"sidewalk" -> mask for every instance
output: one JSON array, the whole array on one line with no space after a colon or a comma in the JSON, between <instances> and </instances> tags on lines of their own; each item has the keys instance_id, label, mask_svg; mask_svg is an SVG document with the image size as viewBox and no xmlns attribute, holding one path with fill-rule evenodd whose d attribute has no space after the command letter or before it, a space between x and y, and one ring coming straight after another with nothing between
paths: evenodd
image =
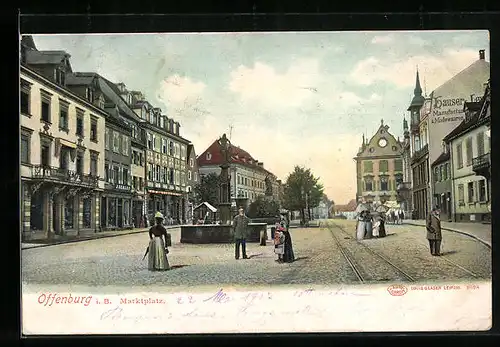
<instances>
[{"instance_id":1,"label":"sidewalk","mask_svg":"<svg viewBox=\"0 0 500 347\"><path fill-rule=\"evenodd\" d=\"M442 221L441 224L442 229L445 230L460 233L466 235L475 239L491 248L491 224L473 223L458 223L446 222ZM425 227L426 220L404 220L404 224L420 226Z\"/></svg>"},{"instance_id":2,"label":"sidewalk","mask_svg":"<svg viewBox=\"0 0 500 347\"><path fill-rule=\"evenodd\" d=\"M56 235L55 238L50 241L44 240L40 240L36 243L34 242L30 243L29 241L21 243L21 249L28 249L35 248L52 246L61 244L93 240L101 238L105 238L119 236L134 234L138 233L147 232L150 228L135 228L133 229L124 230L116 231L107 231L91 234L87 234L79 236L60 236ZM180 225L169 225L164 227L168 230L175 228L180 227Z\"/></svg>"}]
</instances>

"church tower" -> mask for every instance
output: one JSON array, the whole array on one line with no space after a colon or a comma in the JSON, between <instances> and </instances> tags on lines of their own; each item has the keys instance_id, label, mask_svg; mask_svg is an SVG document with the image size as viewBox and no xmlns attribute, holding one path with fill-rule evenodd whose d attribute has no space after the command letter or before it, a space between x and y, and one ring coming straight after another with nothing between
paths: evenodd
<instances>
[{"instance_id":1,"label":"church tower","mask_svg":"<svg viewBox=\"0 0 500 347\"><path fill-rule=\"evenodd\" d=\"M410 111L411 118L410 121L411 127L412 129L420 123L420 108L424 105L425 99L422 93L422 89L420 84L419 73L417 68L416 77L416 82L414 90L414 95L410 105L407 110Z\"/></svg>"}]
</instances>

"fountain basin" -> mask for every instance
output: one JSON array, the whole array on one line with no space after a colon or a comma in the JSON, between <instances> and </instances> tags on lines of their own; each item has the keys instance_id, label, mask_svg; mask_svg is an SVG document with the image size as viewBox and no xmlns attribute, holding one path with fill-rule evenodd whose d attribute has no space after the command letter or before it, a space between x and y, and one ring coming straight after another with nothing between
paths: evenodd
<instances>
[{"instance_id":1,"label":"fountain basin","mask_svg":"<svg viewBox=\"0 0 500 347\"><path fill-rule=\"evenodd\" d=\"M232 235L232 225L217 225L181 225L181 243L203 244L218 243L231 243L235 241ZM266 231L267 225L266 223L249 223L250 234L246 242L260 242L260 235L261 231Z\"/></svg>"}]
</instances>

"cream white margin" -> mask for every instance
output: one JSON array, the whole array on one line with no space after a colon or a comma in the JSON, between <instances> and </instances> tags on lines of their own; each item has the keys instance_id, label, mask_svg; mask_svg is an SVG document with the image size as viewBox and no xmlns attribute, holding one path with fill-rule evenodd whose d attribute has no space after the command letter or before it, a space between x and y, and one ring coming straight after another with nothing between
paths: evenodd
<instances>
[{"instance_id":1,"label":"cream white margin","mask_svg":"<svg viewBox=\"0 0 500 347\"><path fill-rule=\"evenodd\" d=\"M310 289L301 288L284 290L226 289L202 292L182 292L165 294L160 292L131 292L124 294L99 294L98 290L67 292L62 291L24 292L22 298L22 330L24 335L65 334L138 334L225 333L316 332L358 332L467 331L490 330L492 322L492 292L491 281L472 284L444 285L409 284L402 287L384 285Z\"/></svg>"}]
</instances>

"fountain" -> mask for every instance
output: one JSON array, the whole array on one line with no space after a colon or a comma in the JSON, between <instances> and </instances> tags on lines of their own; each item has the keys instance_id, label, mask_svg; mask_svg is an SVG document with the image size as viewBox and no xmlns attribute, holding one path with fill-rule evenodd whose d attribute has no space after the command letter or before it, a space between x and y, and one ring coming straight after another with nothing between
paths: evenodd
<instances>
[{"instance_id":1,"label":"fountain","mask_svg":"<svg viewBox=\"0 0 500 347\"><path fill-rule=\"evenodd\" d=\"M230 142L224 133L218 142L223 160L221 166L221 173L219 177L219 189L217 211L219 218L220 224L185 225L181 226L181 243L207 244L210 243L233 243L232 228L231 195L229 170L231 159L231 149ZM260 234L262 230L266 231L267 223L249 223L250 235L247 242L260 242Z\"/></svg>"}]
</instances>

